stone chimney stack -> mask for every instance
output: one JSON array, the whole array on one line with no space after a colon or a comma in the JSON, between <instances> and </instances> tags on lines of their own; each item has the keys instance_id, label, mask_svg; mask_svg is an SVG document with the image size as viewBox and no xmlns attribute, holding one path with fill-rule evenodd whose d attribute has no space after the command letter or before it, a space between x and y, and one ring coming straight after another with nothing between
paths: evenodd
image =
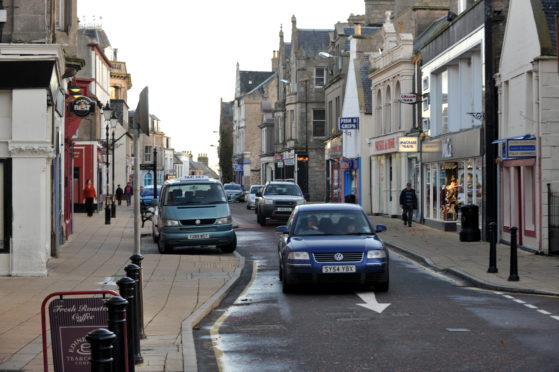
<instances>
[{"instance_id":1,"label":"stone chimney stack","mask_svg":"<svg viewBox=\"0 0 559 372\"><path fill-rule=\"evenodd\" d=\"M198 155L197 162L204 164L207 167L209 167L209 164L208 155L204 153L202 153Z\"/></svg>"}]
</instances>

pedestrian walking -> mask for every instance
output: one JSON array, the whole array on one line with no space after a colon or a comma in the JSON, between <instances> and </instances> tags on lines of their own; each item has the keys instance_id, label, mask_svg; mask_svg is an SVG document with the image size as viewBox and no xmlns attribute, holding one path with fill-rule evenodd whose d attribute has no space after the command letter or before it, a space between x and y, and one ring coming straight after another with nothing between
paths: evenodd
<instances>
[{"instance_id":1,"label":"pedestrian walking","mask_svg":"<svg viewBox=\"0 0 559 372\"><path fill-rule=\"evenodd\" d=\"M117 186L116 193L115 191L118 204L120 207L121 203L124 192L119 183Z\"/></svg>"},{"instance_id":2,"label":"pedestrian walking","mask_svg":"<svg viewBox=\"0 0 559 372\"><path fill-rule=\"evenodd\" d=\"M83 197L85 201L85 206L87 214L90 218L93 215L94 207L93 208L94 200L97 196L96 197L96 192L91 179L88 179L85 187L83 191Z\"/></svg>"},{"instance_id":3,"label":"pedestrian walking","mask_svg":"<svg viewBox=\"0 0 559 372\"><path fill-rule=\"evenodd\" d=\"M400 204L403 211L402 217L405 225L407 224L410 228L412 226L413 210L417 208L417 198L415 190L411 187L411 183L408 182L405 188L401 191L400 198Z\"/></svg>"},{"instance_id":4,"label":"pedestrian walking","mask_svg":"<svg viewBox=\"0 0 559 372\"><path fill-rule=\"evenodd\" d=\"M130 206L131 202L131 197L133 194L133 188L130 182L128 182L124 190L124 196L126 200L127 204L127 206Z\"/></svg>"}]
</instances>

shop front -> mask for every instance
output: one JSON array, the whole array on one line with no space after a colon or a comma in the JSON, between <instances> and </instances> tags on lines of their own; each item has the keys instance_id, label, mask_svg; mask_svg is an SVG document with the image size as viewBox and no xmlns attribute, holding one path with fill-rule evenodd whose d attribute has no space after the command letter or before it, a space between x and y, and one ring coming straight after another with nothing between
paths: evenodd
<instances>
[{"instance_id":1,"label":"shop front","mask_svg":"<svg viewBox=\"0 0 559 372\"><path fill-rule=\"evenodd\" d=\"M423 182L422 209L423 216L427 225L446 231L456 231L461 219L460 207L467 205L474 205L478 207L479 216L481 221L483 189L482 185L483 163L480 151L480 129L476 129L427 140L423 144L422 148L424 181Z\"/></svg>"},{"instance_id":2,"label":"shop front","mask_svg":"<svg viewBox=\"0 0 559 372\"><path fill-rule=\"evenodd\" d=\"M413 189L419 190L415 185L416 176L414 176L415 162L408 153L400 152L399 141L402 133L399 133L370 139L369 149L371 160L371 177L372 213L376 215L385 215L393 217L397 217L401 215L401 208L399 202L399 196L401 191L408 182L412 182Z\"/></svg>"},{"instance_id":3,"label":"shop front","mask_svg":"<svg viewBox=\"0 0 559 372\"><path fill-rule=\"evenodd\" d=\"M343 169L342 163L343 141L343 137L339 136L326 141L325 147L326 175L326 194L327 202L343 202L344 194L343 188L344 180L341 176Z\"/></svg>"}]
</instances>

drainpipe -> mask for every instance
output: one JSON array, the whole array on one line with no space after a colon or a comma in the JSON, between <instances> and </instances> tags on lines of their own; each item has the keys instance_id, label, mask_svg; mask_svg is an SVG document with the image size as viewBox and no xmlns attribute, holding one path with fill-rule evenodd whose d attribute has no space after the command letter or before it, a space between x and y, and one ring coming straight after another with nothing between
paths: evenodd
<instances>
[{"instance_id":1,"label":"drainpipe","mask_svg":"<svg viewBox=\"0 0 559 372\"><path fill-rule=\"evenodd\" d=\"M538 59L532 61L532 69L533 73L532 77L533 81L533 87L534 107L533 111L535 116L534 119L536 130L535 134L536 138L537 155L536 162L536 171L534 175L538 182L537 185L538 192L536 194L536 205L538 208L537 212L538 236L538 248L540 252L543 252L543 209L542 211L543 203L543 187L542 183L543 179L542 175L541 158L542 153L541 146L541 137L540 132L541 124L540 105L541 89L539 76L540 70L540 60ZM549 240L548 242L548 248L549 246Z\"/></svg>"}]
</instances>

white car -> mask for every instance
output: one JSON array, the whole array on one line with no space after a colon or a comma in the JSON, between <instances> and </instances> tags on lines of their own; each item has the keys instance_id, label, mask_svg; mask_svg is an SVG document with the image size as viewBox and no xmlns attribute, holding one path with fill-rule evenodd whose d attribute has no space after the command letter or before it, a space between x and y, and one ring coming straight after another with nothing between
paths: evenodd
<instances>
[{"instance_id":1,"label":"white car","mask_svg":"<svg viewBox=\"0 0 559 372\"><path fill-rule=\"evenodd\" d=\"M252 185L247 195L247 203L246 208L250 210L250 209L254 209L256 206L256 193L262 190L263 186L264 185Z\"/></svg>"}]
</instances>

